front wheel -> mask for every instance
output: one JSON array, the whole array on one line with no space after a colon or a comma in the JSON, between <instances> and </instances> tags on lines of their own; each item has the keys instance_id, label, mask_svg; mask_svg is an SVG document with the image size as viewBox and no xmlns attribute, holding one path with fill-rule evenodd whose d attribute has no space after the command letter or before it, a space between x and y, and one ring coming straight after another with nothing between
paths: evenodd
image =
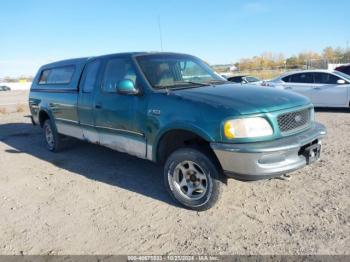
<instances>
[{"instance_id":1,"label":"front wheel","mask_svg":"<svg viewBox=\"0 0 350 262\"><path fill-rule=\"evenodd\" d=\"M218 200L221 190L222 184L220 180L221 173L219 168L213 163L215 163L209 153L191 148L183 148L177 150L170 155L166 162L164 169L164 177L165 185L172 197L179 203L188 208L196 210L206 210L213 206Z\"/></svg>"}]
</instances>

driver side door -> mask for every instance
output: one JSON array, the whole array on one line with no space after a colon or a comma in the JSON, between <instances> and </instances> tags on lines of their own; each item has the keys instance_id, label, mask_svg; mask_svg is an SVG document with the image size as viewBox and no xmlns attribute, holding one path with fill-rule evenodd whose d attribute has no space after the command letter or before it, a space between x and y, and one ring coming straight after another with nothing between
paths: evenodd
<instances>
[{"instance_id":1,"label":"driver side door","mask_svg":"<svg viewBox=\"0 0 350 262\"><path fill-rule=\"evenodd\" d=\"M145 134L140 125L141 121L138 119L143 115L142 110L144 103L142 96L134 95L125 95L117 93L117 88L120 81L127 79L132 80L137 87L138 82L134 67L130 58L121 56L110 57L105 59L101 85L95 95L95 123L99 138L100 144L118 151L128 153L142 158L146 158L146 141Z\"/></svg>"}]
</instances>

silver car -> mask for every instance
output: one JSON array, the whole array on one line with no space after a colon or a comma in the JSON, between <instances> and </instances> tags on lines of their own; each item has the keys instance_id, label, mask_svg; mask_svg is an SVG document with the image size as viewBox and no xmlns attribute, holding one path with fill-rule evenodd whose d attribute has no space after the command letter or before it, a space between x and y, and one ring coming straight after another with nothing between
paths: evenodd
<instances>
[{"instance_id":1,"label":"silver car","mask_svg":"<svg viewBox=\"0 0 350 262\"><path fill-rule=\"evenodd\" d=\"M268 86L291 91L296 92L309 97L314 105L320 107L350 107L350 76L341 72L330 70L306 70L304 71L290 72L282 75L272 80L264 82L262 86Z\"/></svg>"}]
</instances>

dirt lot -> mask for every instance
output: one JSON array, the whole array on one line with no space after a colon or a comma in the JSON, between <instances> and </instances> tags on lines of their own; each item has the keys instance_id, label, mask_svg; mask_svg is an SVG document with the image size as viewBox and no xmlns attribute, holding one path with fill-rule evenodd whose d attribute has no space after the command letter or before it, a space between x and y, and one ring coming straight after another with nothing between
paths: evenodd
<instances>
[{"instance_id":1,"label":"dirt lot","mask_svg":"<svg viewBox=\"0 0 350 262\"><path fill-rule=\"evenodd\" d=\"M95 145L74 141L62 153L50 153L44 147L40 128L31 126L29 118L24 117L28 112L0 113L0 254L204 254L350 254L350 110L323 110L316 113L316 118L328 127L328 135L323 144L322 160L293 174L290 182L276 179L249 183L229 180L219 203L209 211L199 213L183 209L175 205L163 188L161 168L150 162L142 160ZM5 101L24 101L26 91L14 98L11 94L0 93L0 105Z\"/></svg>"}]
</instances>

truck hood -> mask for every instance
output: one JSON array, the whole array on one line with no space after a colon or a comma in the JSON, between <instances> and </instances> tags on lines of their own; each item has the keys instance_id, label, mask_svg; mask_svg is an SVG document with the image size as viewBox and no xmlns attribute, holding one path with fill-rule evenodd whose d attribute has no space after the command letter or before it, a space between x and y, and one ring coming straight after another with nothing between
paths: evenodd
<instances>
[{"instance_id":1,"label":"truck hood","mask_svg":"<svg viewBox=\"0 0 350 262\"><path fill-rule=\"evenodd\" d=\"M296 107L310 104L310 100L306 97L295 93L290 92L267 87L260 87L252 85L225 84L223 85L214 85L195 88L171 91L176 95L182 97L183 99L190 100L197 102L209 104L213 107L225 109L242 115L247 114L251 114L264 113Z\"/></svg>"}]
</instances>

